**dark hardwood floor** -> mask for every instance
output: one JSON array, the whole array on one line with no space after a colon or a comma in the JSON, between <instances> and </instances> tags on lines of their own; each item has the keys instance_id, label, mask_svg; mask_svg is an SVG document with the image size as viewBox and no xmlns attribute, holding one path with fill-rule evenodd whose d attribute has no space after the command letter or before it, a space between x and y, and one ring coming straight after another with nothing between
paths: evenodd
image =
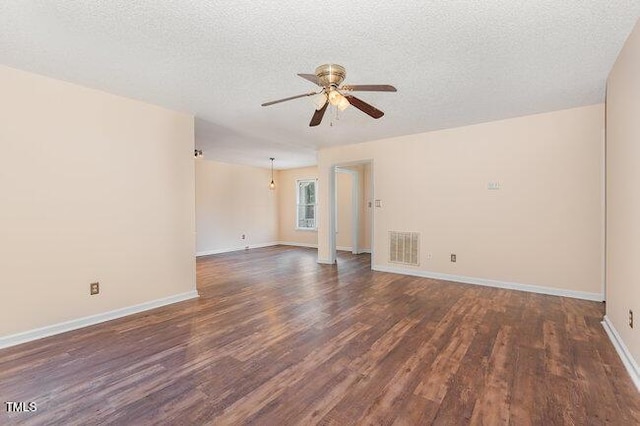
<instances>
[{"instance_id":1,"label":"dark hardwood floor","mask_svg":"<svg viewBox=\"0 0 640 426\"><path fill-rule=\"evenodd\" d=\"M92 424L253 424L262 425L317 424L484 425L640 424L640 397L600 324L604 311L601 303L453 283L370 271L370 256L340 253L338 267L317 264L315 250L280 246L199 258L196 265L200 298L0 351L0 424L87 425ZM38 411L30 413L7 413L4 401L34 401Z\"/></svg>"}]
</instances>

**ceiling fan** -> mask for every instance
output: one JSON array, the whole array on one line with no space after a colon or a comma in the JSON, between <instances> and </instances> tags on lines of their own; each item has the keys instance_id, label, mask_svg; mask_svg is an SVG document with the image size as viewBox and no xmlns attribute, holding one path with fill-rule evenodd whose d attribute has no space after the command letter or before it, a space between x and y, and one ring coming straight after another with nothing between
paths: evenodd
<instances>
[{"instance_id":1,"label":"ceiling fan","mask_svg":"<svg viewBox=\"0 0 640 426\"><path fill-rule=\"evenodd\" d=\"M303 97L316 96L314 100L316 108L309 125L316 126L320 124L329 104L333 105L342 111L351 105L372 117L378 119L384 115L382 111L373 106L350 94L347 92L360 91L395 92L398 90L391 85L348 85L340 86L346 76L346 69L340 65L334 64L325 64L316 68L315 74L296 74L299 76L323 88L316 92L311 92L260 104L263 106L267 106Z\"/></svg>"}]
</instances>

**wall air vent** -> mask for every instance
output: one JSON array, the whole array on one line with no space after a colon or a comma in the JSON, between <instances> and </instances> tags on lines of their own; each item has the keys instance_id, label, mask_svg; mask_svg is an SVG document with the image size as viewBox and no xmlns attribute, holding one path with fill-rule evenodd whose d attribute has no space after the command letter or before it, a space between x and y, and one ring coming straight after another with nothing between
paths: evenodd
<instances>
[{"instance_id":1,"label":"wall air vent","mask_svg":"<svg viewBox=\"0 0 640 426\"><path fill-rule=\"evenodd\" d=\"M420 234L413 232L405 232L389 231L389 261L392 263L399 263L409 265L418 265L419 253L419 248Z\"/></svg>"}]
</instances>

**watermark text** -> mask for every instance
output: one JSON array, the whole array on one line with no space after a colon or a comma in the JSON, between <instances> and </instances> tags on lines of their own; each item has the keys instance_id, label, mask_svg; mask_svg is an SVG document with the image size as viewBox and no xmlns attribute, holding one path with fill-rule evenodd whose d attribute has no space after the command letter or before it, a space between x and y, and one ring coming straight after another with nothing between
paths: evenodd
<instances>
[{"instance_id":1,"label":"watermark text","mask_svg":"<svg viewBox=\"0 0 640 426\"><path fill-rule=\"evenodd\" d=\"M4 402L6 411L11 413L18 412L33 412L37 411L37 406L36 402L23 402L7 401Z\"/></svg>"}]
</instances>

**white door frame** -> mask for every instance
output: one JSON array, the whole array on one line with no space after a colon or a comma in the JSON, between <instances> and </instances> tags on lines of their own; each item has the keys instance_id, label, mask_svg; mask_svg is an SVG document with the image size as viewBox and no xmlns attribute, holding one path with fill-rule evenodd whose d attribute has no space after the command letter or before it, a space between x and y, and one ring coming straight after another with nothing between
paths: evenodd
<instances>
[{"instance_id":1,"label":"white door frame","mask_svg":"<svg viewBox=\"0 0 640 426\"><path fill-rule=\"evenodd\" d=\"M328 231L329 229L329 263L335 263L337 258L336 247L336 214L337 210L336 195L336 169L341 167L359 165L369 164L371 168L371 193L372 201L375 197L374 186L374 163L372 159L364 159L364 160L335 164L331 165L329 169L329 186L328 190L329 212ZM357 214L357 221L354 221L355 236L354 241L354 254L356 249L359 250L357 238L359 236L358 232L360 216L359 211L359 203L360 193L358 172L352 171L356 176L354 183L353 199L355 199L355 204L357 208L354 208L354 213ZM375 209L372 209L371 222L371 236L370 240L371 248L371 255L373 260L374 241L374 237L373 233L375 217L374 213Z\"/></svg>"}]
</instances>

